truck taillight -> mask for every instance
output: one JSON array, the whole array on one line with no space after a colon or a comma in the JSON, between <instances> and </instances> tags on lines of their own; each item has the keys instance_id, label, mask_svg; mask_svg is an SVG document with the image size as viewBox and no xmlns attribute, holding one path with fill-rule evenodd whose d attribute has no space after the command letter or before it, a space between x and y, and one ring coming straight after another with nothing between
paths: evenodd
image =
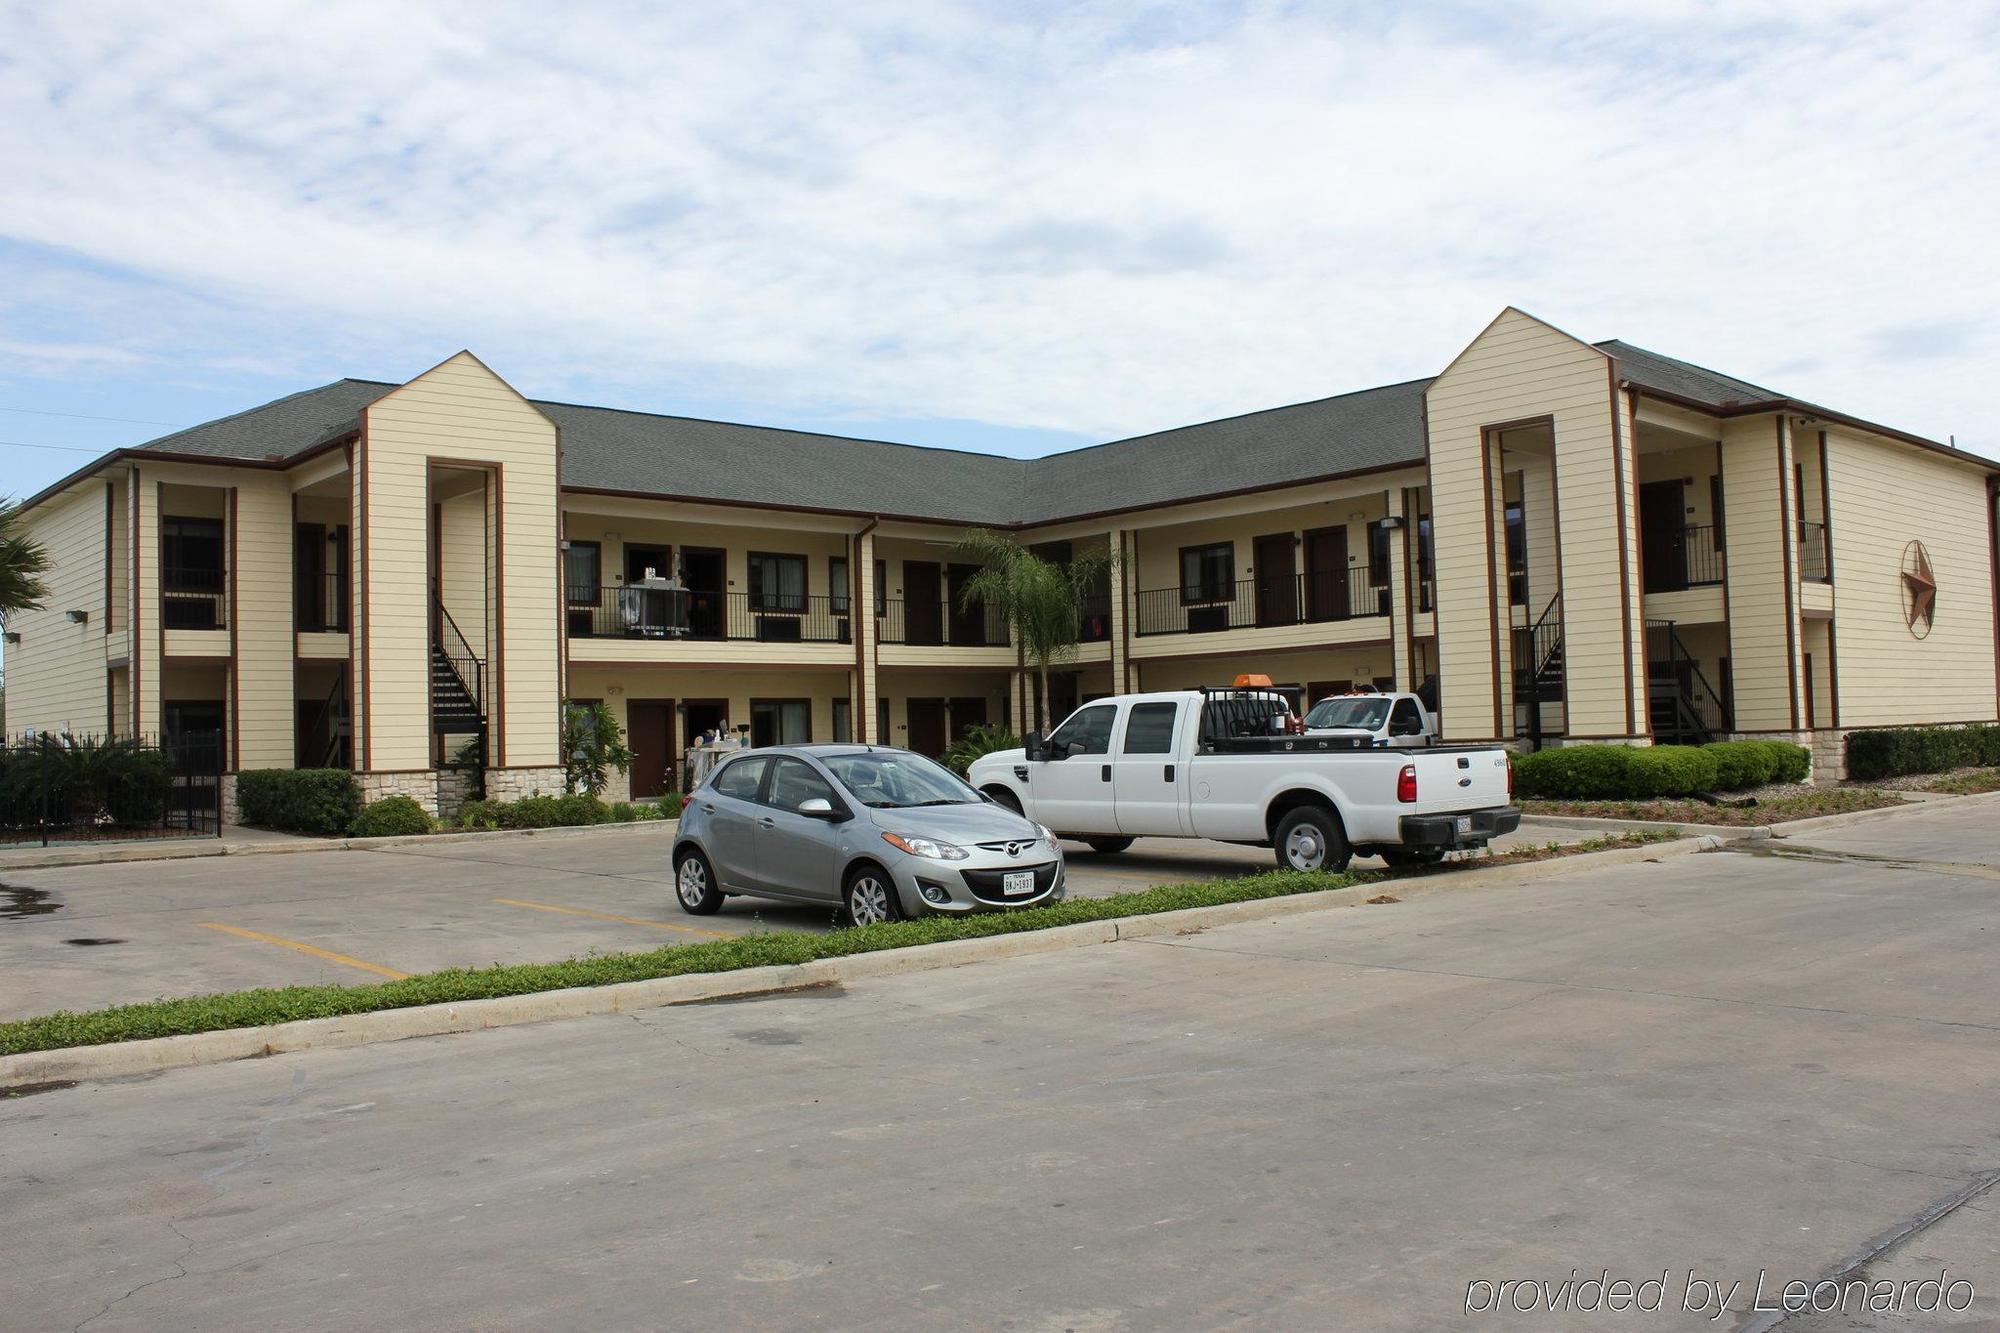
<instances>
[{"instance_id":1,"label":"truck taillight","mask_svg":"<svg viewBox=\"0 0 2000 1333\"><path fill-rule=\"evenodd\" d=\"M1397 800L1401 803L1415 803L1417 799L1417 776L1414 764L1405 764L1400 771L1397 784Z\"/></svg>"},{"instance_id":2,"label":"truck taillight","mask_svg":"<svg viewBox=\"0 0 2000 1333\"><path fill-rule=\"evenodd\" d=\"M1507 795L1510 800L1514 797L1515 789L1515 771L1513 754L1510 750L1506 756L1506 785Z\"/></svg>"}]
</instances>

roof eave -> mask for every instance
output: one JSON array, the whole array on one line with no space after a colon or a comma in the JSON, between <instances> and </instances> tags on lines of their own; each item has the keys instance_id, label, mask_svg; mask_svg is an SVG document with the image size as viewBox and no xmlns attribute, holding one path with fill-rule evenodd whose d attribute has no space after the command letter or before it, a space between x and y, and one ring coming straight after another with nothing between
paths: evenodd
<instances>
[{"instance_id":1,"label":"roof eave","mask_svg":"<svg viewBox=\"0 0 2000 1333\"><path fill-rule=\"evenodd\" d=\"M1729 402L1721 405L1649 386L1628 378L1621 380L1621 386L1655 400L1722 418L1731 418L1773 412L1795 412L1831 421L1936 452L1947 457L1991 471L2000 471L2000 462L1934 440L1802 400L1787 397Z\"/></svg>"}]
</instances>

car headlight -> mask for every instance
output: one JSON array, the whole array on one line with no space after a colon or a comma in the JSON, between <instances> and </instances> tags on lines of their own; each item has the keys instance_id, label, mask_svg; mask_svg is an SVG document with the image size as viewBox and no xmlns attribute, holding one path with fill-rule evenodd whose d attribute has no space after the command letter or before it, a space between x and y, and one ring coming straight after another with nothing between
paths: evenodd
<instances>
[{"instance_id":1,"label":"car headlight","mask_svg":"<svg viewBox=\"0 0 2000 1333\"><path fill-rule=\"evenodd\" d=\"M950 843L928 838L885 831L881 835L884 841L908 854L931 859L954 861L966 859L969 854L965 849Z\"/></svg>"},{"instance_id":2,"label":"car headlight","mask_svg":"<svg viewBox=\"0 0 2000 1333\"><path fill-rule=\"evenodd\" d=\"M1059 850L1059 840L1057 834L1046 826L1036 824L1035 826L1042 838L1051 849Z\"/></svg>"}]
</instances>

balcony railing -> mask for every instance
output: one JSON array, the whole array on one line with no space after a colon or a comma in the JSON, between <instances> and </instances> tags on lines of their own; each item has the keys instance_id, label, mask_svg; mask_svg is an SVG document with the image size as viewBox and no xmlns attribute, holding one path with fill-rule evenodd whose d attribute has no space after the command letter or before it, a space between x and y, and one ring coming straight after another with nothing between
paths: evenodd
<instances>
[{"instance_id":1,"label":"balcony railing","mask_svg":"<svg viewBox=\"0 0 2000 1333\"><path fill-rule=\"evenodd\" d=\"M846 597L655 588L602 586L568 589L568 628L572 638L610 638L673 641L741 641L789 643L851 643L851 626Z\"/></svg>"},{"instance_id":2,"label":"balcony railing","mask_svg":"<svg viewBox=\"0 0 2000 1333\"><path fill-rule=\"evenodd\" d=\"M1390 587L1370 583L1366 567L1355 566L1331 576L1307 574L1244 580L1216 589L1186 589L1178 587L1140 591L1136 615L1136 634L1145 635L1212 632L1240 628L1280 626L1385 616L1390 613Z\"/></svg>"},{"instance_id":3,"label":"balcony railing","mask_svg":"<svg viewBox=\"0 0 2000 1333\"><path fill-rule=\"evenodd\" d=\"M1109 642L1111 636L1111 594L1107 591L1083 597L1081 609L1082 613L1079 628L1079 643Z\"/></svg>"},{"instance_id":4,"label":"balcony railing","mask_svg":"<svg viewBox=\"0 0 2000 1333\"><path fill-rule=\"evenodd\" d=\"M297 577L297 631L304 633L345 633L350 629L351 585L347 576L333 571L319 574L303 573Z\"/></svg>"},{"instance_id":5,"label":"balcony railing","mask_svg":"<svg viewBox=\"0 0 2000 1333\"><path fill-rule=\"evenodd\" d=\"M162 568L161 590L163 627L172 630L211 630L228 628L228 601L226 573L218 567L191 567L167 565Z\"/></svg>"},{"instance_id":6,"label":"balcony railing","mask_svg":"<svg viewBox=\"0 0 2000 1333\"><path fill-rule=\"evenodd\" d=\"M1828 553L1826 525L1819 523L1802 521L1798 525L1798 566L1799 578L1804 581L1831 582L1831 573Z\"/></svg>"},{"instance_id":7,"label":"balcony railing","mask_svg":"<svg viewBox=\"0 0 2000 1333\"><path fill-rule=\"evenodd\" d=\"M935 603L886 598L877 620L879 643L916 646L1005 647L1011 642L1005 617L994 607L976 607L968 611L949 601Z\"/></svg>"},{"instance_id":8,"label":"balcony railing","mask_svg":"<svg viewBox=\"0 0 2000 1333\"><path fill-rule=\"evenodd\" d=\"M1646 534L1654 540L1646 543L1645 592L1664 592L1719 585L1723 582L1723 558L1714 527L1707 525L1684 525L1671 528L1664 534Z\"/></svg>"}]
</instances>

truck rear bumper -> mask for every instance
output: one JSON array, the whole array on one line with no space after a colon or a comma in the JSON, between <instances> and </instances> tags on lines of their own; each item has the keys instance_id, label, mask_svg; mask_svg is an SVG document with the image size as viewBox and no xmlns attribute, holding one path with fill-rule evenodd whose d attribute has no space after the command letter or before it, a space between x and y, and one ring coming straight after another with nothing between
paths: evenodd
<instances>
[{"instance_id":1,"label":"truck rear bumper","mask_svg":"<svg viewBox=\"0 0 2000 1333\"><path fill-rule=\"evenodd\" d=\"M1401 841L1405 847L1429 847L1456 848L1482 846L1493 838L1513 831L1519 826L1522 811L1514 807L1496 807L1457 814L1404 816L1400 821Z\"/></svg>"}]
</instances>

